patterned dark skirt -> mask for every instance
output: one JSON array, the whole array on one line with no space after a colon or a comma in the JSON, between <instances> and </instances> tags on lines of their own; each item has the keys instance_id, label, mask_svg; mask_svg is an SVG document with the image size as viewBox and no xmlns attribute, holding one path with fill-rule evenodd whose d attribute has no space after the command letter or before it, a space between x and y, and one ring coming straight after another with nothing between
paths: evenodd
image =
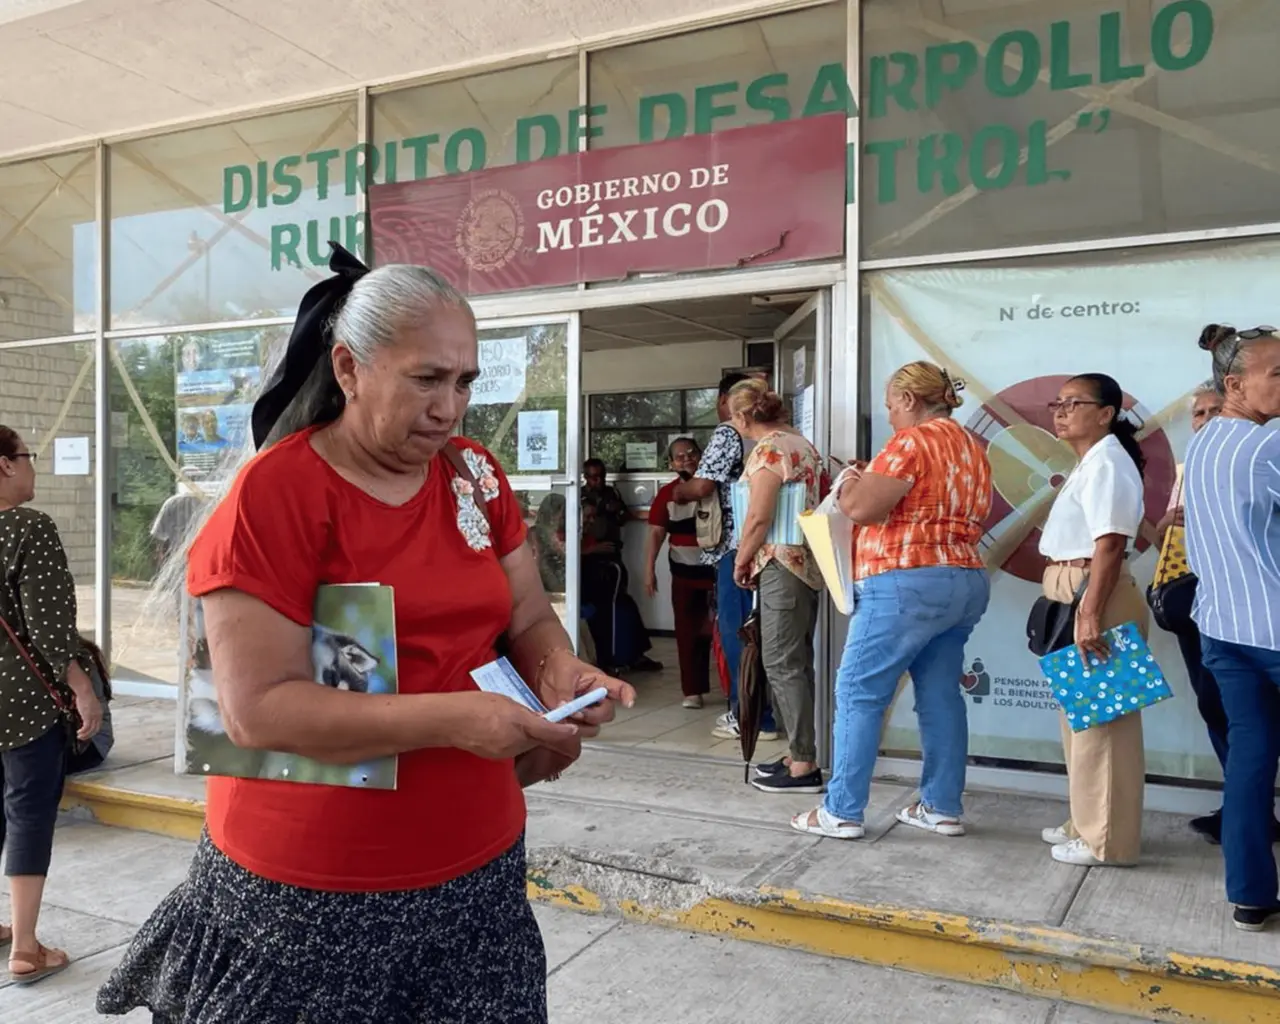
<instances>
[{"instance_id":1,"label":"patterned dark skirt","mask_svg":"<svg viewBox=\"0 0 1280 1024\"><path fill-rule=\"evenodd\" d=\"M330 893L282 885L253 875L224 856L205 835L199 843L187 880L164 900L136 936L124 960L98 994L98 1013L121 1016L141 1006L152 1010L154 1024L546 1024L546 961L541 935L526 897L524 838L499 858L470 874L433 889L383 893Z\"/></svg>"}]
</instances>

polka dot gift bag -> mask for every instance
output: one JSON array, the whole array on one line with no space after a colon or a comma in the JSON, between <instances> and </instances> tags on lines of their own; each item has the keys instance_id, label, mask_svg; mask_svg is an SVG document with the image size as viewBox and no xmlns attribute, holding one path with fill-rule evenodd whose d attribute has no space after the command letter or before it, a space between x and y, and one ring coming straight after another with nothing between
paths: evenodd
<instances>
[{"instance_id":1,"label":"polka dot gift bag","mask_svg":"<svg viewBox=\"0 0 1280 1024\"><path fill-rule=\"evenodd\" d=\"M1071 645L1040 658L1041 668L1073 731L1079 732L1150 706L1173 696L1171 688L1134 623L1127 623L1102 634L1111 649L1111 658L1103 663L1093 656L1084 659L1078 647Z\"/></svg>"}]
</instances>

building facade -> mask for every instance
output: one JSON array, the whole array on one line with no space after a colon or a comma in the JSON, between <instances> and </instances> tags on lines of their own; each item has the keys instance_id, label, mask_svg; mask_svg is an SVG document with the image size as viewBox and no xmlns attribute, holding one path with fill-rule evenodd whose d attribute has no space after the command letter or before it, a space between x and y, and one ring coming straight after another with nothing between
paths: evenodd
<instances>
[{"instance_id":1,"label":"building facade","mask_svg":"<svg viewBox=\"0 0 1280 1024\"><path fill-rule=\"evenodd\" d=\"M1273 279L1280 261L1280 7L1251 0L858 0L764 3L695 16L673 1L633 5L634 24L534 51L497 50L464 66L354 84L297 99L287 86L262 107L0 157L0 416L42 454L39 505L58 520L81 588L83 625L109 641L123 692L169 693L178 681L177 618L157 614L150 592L161 551L152 527L169 497L217 494L223 461L247 443L246 414L267 361L336 239L373 261L433 262L472 293L481 326L484 389L465 427L497 450L536 519L577 487L577 464L611 445L636 469L672 434L706 429L705 391L723 367L766 363L818 446L829 455L866 457L888 437L881 390L896 366L929 357L967 380L962 418L989 446L999 497L985 543L995 582L992 610L974 638L965 675L975 756L1006 767L1061 764L1055 708L1022 639L1026 611L1038 592L1037 528L1071 461L1052 438L1045 404L1069 373L1108 371L1126 387L1148 451L1148 516L1133 567L1141 580L1154 567L1153 535L1189 434L1188 398L1209 368L1194 342L1204 322L1276 323ZM1217 770L1170 638L1155 644L1181 698L1148 712L1149 772L1177 783L1215 779ZM576 616L577 501L565 501L565 560L548 581ZM827 608L822 625L825 718L846 623ZM902 699L885 734L888 752L910 758L916 749L909 699ZM641 392L663 397L624 411L622 397ZM736 320L697 314L733 302Z\"/></svg>"}]
</instances>

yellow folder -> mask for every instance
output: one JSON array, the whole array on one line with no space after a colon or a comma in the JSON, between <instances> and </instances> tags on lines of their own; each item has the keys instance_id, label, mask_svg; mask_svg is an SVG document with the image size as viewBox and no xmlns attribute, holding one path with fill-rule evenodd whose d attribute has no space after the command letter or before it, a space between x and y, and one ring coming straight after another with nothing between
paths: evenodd
<instances>
[{"instance_id":1,"label":"yellow folder","mask_svg":"<svg viewBox=\"0 0 1280 1024\"><path fill-rule=\"evenodd\" d=\"M816 560L833 602L842 615L851 615L853 610L853 524L833 503L824 502L816 510L801 512L798 520L806 541Z\"/></svg>"}]
</instances>

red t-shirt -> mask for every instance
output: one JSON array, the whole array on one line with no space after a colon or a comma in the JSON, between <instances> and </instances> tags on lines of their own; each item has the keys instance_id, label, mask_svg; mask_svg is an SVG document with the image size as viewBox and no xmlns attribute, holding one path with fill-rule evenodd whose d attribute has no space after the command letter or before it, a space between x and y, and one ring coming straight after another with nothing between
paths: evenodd
<instances>
[{"instance_id":1,"label":"red t-shirt","mask_svg":"<svg viewBox=\"0 0 1280 1024\"><path fill-rule=\"evenodd\" d=\"M442 455L432 461L424 488L406 505L391 508L343 479L312 448L307 430L278 443L247 465L196 540L189 555L188 588L195 597L229 587L250 594L301 625L311 625L315 591L321 583L376 583L394 588L399 689L405 695L475 690L469 671L494 659L494 642L510 621L512 599L506 575L497 561L523 544L526 530L510 486L492 456L470 441L455 439L486 493L493 522L492 544L480 530L475 499L455 494L455 473ZM396 790L373 790L210 776L207 786L207 825L214 844L236 863L269 880L308 888L338 891L384 891L432 887L474 870L511 847L524 828L527 809L510 760L486 760L456 749L437 748L400 754Z\"/></svg>"}]
</instances>

